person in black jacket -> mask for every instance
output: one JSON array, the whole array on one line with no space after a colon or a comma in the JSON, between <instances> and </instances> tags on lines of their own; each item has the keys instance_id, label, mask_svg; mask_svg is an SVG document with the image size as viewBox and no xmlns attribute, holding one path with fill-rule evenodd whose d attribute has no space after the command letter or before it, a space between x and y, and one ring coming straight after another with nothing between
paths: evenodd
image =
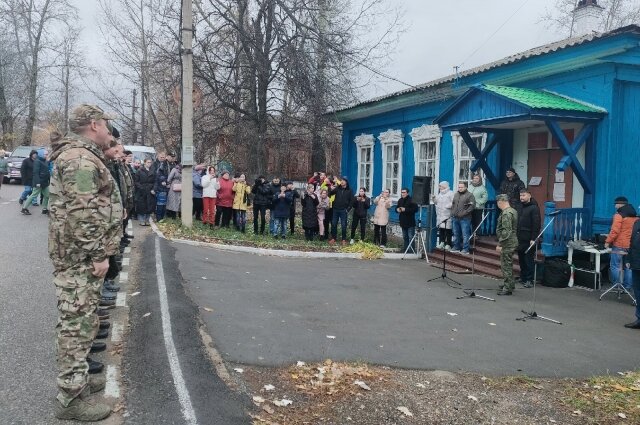
<instances>
[{"instance_id":1,"label":"person in black jacket","mask_svg":"<svg viewBox=\"0 0 640 425\"><path fill-rule=\"evenodd\" d=\"M254 196L253 203L253 208L254 234L258 235L259 219L260 221L260 234L263 235L265 228L265 217L267 208L271 206L272 202L272 194L269 186L264 176L259 176L255 181L251 191Z\"/></svg>"},{"instance_id":2,"label":"person in black jacket","mask_svg":"<svg viewBox=\"0 0 640 425\"><path fill-rule=\"evenodd\" d=\"M269 226L271 235L277 236L276 230L277 223L274 214L275 203L274 199L275 196L280 194L281 191L280 188L282 186L281 181L279 177L274 177L269 185L271 203L269 204L270 214L270 219Z\"/></svg>"},{"instance_id":3,"label":"person in black jacket","mask_svg":"<svg viewBox=\"0 0 640 425\"><path fill-rule=\"evenodd\" d=\"M154 188L155 182L155 174L152 168L152 160L149 158L144 160L144 164L134 176L135 192L135 204L141 226L149 226L149 219L150 215L154 210L156 205Z\"/></svg>"},{"instance_id":4,"label":"person in black jacket","mask_svg":"<svg viewBox=\"0 0 640 425\"><path fill-rule=\"evenodd\" d=\"M632 270L632 285L636 302L635 313L636 321L623 325L627 328L636 329L640 329L640 220L637 220L634 224L632 230L629 249L626 258L626 267Z\"/></svg>"},{"instance_id":5,"label":"person in black jacket","mask_svg":"<svg viewBox=\"0 0 640 425\"><path fill-rule=\"evenodd\" d=\"M535 249L529 249L533 244L541 229L541 216L538 204L528 189L521 189L519 199L522 206L521 212L518 215L518 222L517 233L518 245L517 250L521 272L520 275L520 281L525 288L529 288L533 286L534 269L535 265L534 261Z\"/></svg>"},{"instance_id":6,"label":"person in black jacket","mask_svg":"<svg viewBox=\"0 0 640 425\"><path fill-rule=\"evenodd\" d=\"M357 196L354 197L352 205L353 211L351 230L351 237L350 244L354 244L354 239L357 226L360 225L360 229L361 241L364 241L365 237L366 222L367 218L367 213L370 207L370 198L366 196L366 188L360 188Z\"/></svg>"},{"instance_id":7,"label":"person in black jacket","mask_svg":"<svg viewBox=\"0 0 640 425\"><path fill-rule=\"evenodd\" d=\"M24 202L21 212L25 215L31 215L28 208L31 203L37 201L42 194L42 214L48 214L49 189L50 179L49 166L44 149L41 149L37 154L33 164L31 185L33 189L31 193Z\"/></svg>"},{"instance_id":8,"label":"person in black jacket","mask_svg":"<svg viewBox=\"0 0 640 425\"><path fill-rule=\"evenodd\" d=\"M319 204L318 196L315 192L315 187L313 183L308 183L305 194L301 197L302 213L302 224L305 234L305 239L308 241L312 241L316 230L318 226L317 208Z\"/></svg>"},{"instance_id":9,"label":"person in black jacket","mask_svg":"<svg viewBox=\"0 0 640 425\"><path fill-rule=\"evenodd\" d=\"M509 200L510 206L516 210L520 215L522 206L520 200L520 190L524 189L525 185L516 172L514 168L511 167L506 170L506 177L501 183L499 190L499 194L505 194L509 196Z\"/></svg>"},{"instance_id":10,"label":"person in black jacket","mask_svg":"<svg viewBox=\"0 0 640 425\"><path fill-rule=\"evenodd\" d=\"M352 205L353 193L349 186L349 183L345 176L340 181L340 186L332 186L332 187L329 193L330 196L335 195L332 207L333 211L331 234L332 238L329 243L333 245L336 241L337 233L337 225L339 220L341 224L341 241L342 245L346 245L347 214Z\"/></svg>"},{"instance_id":11,"label":"person in black jacket","mask_svg":"<svg viewBox=\"0 0 640 425\"><path fill-rule=\"evenodd\" d=\"M287 192L292 192L292 200L290 208L289 224L290 228L290 234L292 235L294 234L295 226L296 202L296 200L301 198L300 194L294 187L294 183L290 181L286 183L287 187Z\"/></svg>"},{"instance_id":12,"label":"person in black jacket","mask_svg":"<svg viewBox=\"0 0 640 425\"><path fill-rule=\"evenodd\" d=\"M401 188L401 197L398 201L395 211L399 213L399 222L403 235L403 252L407 252L407 250L411 241L415 235L415 228L416 224L415 215L418 209L417 204L412 199L407 188ZM411 246L411 250L415 253L416 251L414 246Z\"/></svg>"},{"instance_id":13,"label":"person in black jacket","mask_svg":"<svg viewBox=\"0 0 640 425\"><path fill-rule=\"evenodd\" d=\"M33 170L36 159L37 161L38 153L36 150L32 150L29 155L29 157L25 158L22 162L20 171L21 175L21 179L24 189L19 199L19 204L22 205L25 200L32 193L33 189L32 183L33 181ZM32 202L34 206L38 205L37 202L37 198L33 198Z\"/></svg>"}]
</instances>

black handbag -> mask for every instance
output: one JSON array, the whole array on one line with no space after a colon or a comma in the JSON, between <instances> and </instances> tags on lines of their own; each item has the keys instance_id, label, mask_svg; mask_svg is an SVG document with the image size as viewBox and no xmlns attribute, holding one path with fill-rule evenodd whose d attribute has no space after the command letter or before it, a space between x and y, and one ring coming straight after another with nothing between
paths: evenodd
<instances>
[{"instance_id":1,"label":"black handbag","mask_svg":"<svg viewBox=\"0 0 640 425\"><path fill-rule=\"evenodd\" d=\"M568 283L571 275L571 266L564 260L556 258L546 258L544 264L544 276L541 285L556 288L563 288L568 287Z\"/></svg>"}]
</instances>

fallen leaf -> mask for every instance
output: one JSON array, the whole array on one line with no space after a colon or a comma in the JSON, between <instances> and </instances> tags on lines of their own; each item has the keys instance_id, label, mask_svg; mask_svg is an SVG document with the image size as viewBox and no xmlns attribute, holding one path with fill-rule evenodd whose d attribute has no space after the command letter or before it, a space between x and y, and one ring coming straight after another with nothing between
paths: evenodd
<instances>
[{"instance_id":1,"label":"fallen leaf","mask_svg":"<svg viewBox=\"0 0 640 425\"><path fill-rule=\"evenodd\" d=\"M618 417L623 418L621 419L625 419L628 417L623 413L618 413Z\"/></svg>"},{"instance_id":2,"label":"fallen leaf","mask_svg":"<svg viewBox=\"0 0 640 425\"><path fill-rule=\"evenodd\" d=\"M478 400L478 398L472 395L468 395L467 398L473 401L477 402Z\"/></svg>"},{"instance_id":3,"label":"fallen leaf","mask_svg":"<svg viewBox=\"0 0 640 425\"><path fill-rule=\"evenodd\" d=\"M332 335L330 335L325 336L329 339L334 339L337 337Z\"/></svg>"},{"instance_id":4,"label":"fallen leaf","mask_svg":"<svg viewBox=\"0 0 640 425\"><path fill-rule=\"evenodd\" d=\"M359 387L368 391L371 391L371 388L363 381L359 380L355 380L354 383L354 384L359 386Z\"/></svg>"},{"instance_id":5,"label":"fallen leaf","mask_svg":"<svg viewBox=\"0 0 640 425\"><path fill-rule=\"evenodd\" d=\"M263 388L267 391L272 391L276 388L274 387L276 386L269 384L266 385L265 384Z\"/></svg>"},{"instance_id":6,"label":"fallen leaf","mask_svg":"<svg viewBox=\"0 0 640 425\"><path fill-rule=\"evenodd\" d=\"M213 309L208 307L203 307L203 311L204 310L208 312L213 312Z\"/></svg>"},{"instance_id":7,"label":"fallen leaf","mask_svg":"<svg viewBox=\"0 0 640 425\"><path fill-rule=\"evenodd\" d=\"M136 292L135 292L129 295L132 297L139 295L141 293L138 291Z\"/></svg>"},{"instance_id":8,"label":"fallen leaf","mask_svg":"<svg viewBox=\"0 0 640 425\"><path fill-rule=\"evenodd\" d=\"M290 405L293 403L292 400L284 399L280 400L275 400L274 399L273 404L279 407L285 407Z\"/></svg>"},{"instance_id":9,"label":"fallen leaf","mask_svg":"<svg viewBox=\"0 0 640 425\"><path fill-rule=\"evenodd\" d=\"M459 314L452 312L447 312L448 315L452 316L456 316Z\"/></svg>"},{"instance_id":10,"label":"fallen leaf","mask_svg":"<svg viewBox=\"0 0 640 425\"><path fill-rule=\"evenodd\" d=\"M533 384L535 385L532 385L532 387L539 390L543 390L544 388L543 386L537 385Z\"/></svg>"},{"instance_id":11,"label":"fallen leaf","mask_svg":"<svg viewBox=\"0 0 640 425\"><path fill-rule=\"evenodd\" d=\"M622 386L618 384L613 384L611 387L621 392L626 392L630 391L630 389L626 387Z\"/></svg>"},{"instance_id":12,"label":"fallen leaf","mask_svg":"<svg viewBox=\"0 0 640 425\"><path fill-rule=\"evenodd\" d=\"M270 414L273 414L275 412L273 408L270 406L266 404L264 404L261 406L264 411Z\"/></svg>"},{"instance_id":13,"label":"fallen leaf","mask_svg":"<svg viewBox=\"0 0 640 425\"><path fill-rule=\"evenodd\" d=\"M266 401L265 399L259 396L253 396L253 401L258 404L263 403Z\"/></svg>"},{"instance_id":14,"label":"fallen leaf","mask_svg":"<svg viewBox=\"0 0 640 425\"><path fill-rule=\"evenodd\" d=\"M581 410L574 410L572 413L572 415L576 416L580 416L582 414Z\"/></svg>"},{"instance_id":15,"label":"fallen leaf","mask_svg":"<svg viewBox=\"0 0 640 425\"><path fill-rule=\"evenodd\" d=\"M550 423L557 423L557 421L551 418L549 420Z\"/></svg>"},{"instance_id":16,"label":"fallen leaf","mask_svg":"<svg viewBox=\"0 0 640 425\"><path fill-rule=\"evenodd\" d=\"M403 406L401 406L397 407L397 411L398 410L404 414L404 415L409 417L413 417L413 415L409 410L408 408Z\"/></svg>"},{"instance_id":17,"label":"fallen leaf","mask_svg":"<svg viewBox=\"0 0 640 425\"><path fill-rule=\"evenodd\" d=\"M233 370L238 373L242 373L245 371L241 368L234 368Z\"/></svg>"},{"instance_id":18,"label":"fallen leaf","mask_svg":"<svg viewBox=\"0 0 640 425\"><path fill-rule=\"evenodd\" d=\"M149 317L151 314L152 313L148 312L146 313L141 317L144 318Z\"/></svg>"},{"instance_id":19,"label":"fallen leaf","mask_svg":"<svg viewBox=\"0 0 640 425\"><path fill-rule=\"evenodd\" d=\"M598 385L594 385L593 388L596 389L602 389L602 386Z\"/></svg>"}]
</instances>

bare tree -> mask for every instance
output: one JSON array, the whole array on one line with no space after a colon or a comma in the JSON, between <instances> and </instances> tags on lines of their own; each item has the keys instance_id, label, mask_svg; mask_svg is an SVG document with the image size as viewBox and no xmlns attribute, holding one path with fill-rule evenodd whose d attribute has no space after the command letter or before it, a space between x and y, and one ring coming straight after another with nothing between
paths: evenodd
<instances>
[{"instance_id":1,"label":"bare tree","mask_svg":"<svg viewBox=\"0 0 640 425\"><path fill-rule=\"evenodd\" d=\"M640 25L640 0L599 0L597 4L605 10L601 17L598 30L606 32L619 27L635 23ZM574 25L573 12L578 4L578 0L557 0L551 9L546 9L540 20L545 23L550 27L570 36L573 35Z\"/></svg>"}]
</instances>

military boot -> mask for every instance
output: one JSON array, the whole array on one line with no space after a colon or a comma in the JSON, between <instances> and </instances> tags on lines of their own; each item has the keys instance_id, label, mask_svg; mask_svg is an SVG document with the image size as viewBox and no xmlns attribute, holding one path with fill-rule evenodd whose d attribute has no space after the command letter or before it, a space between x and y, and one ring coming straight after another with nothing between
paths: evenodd
<instances>
[{"instance_id":1,"label":"military boot","mask_svg":"<svg viewBox=\"0 0 640 425\"><path fill-rule=\"evenodd\" d=\"M59 403L57 405L55 414L56 418L64 420L74 420L91 422L95 421L99 421L107 417L111 414L111 409L108 405L100 403L93 403L88 401L84 395L90 391L83 391L82 395L75 398L66 408Z\"/></svg>"},{"instance_id":2,"label":"military boot","mask_svg":"<svg viewBox=\"0 0 640 425\"><path fill-rule=\"evenodd\" d=\"M90 393L93 394L102 391L106 386L106 379L104 375L91 375L93 376L89 376L88 382L90 390Z\"/></svg>"}]
</instances>

